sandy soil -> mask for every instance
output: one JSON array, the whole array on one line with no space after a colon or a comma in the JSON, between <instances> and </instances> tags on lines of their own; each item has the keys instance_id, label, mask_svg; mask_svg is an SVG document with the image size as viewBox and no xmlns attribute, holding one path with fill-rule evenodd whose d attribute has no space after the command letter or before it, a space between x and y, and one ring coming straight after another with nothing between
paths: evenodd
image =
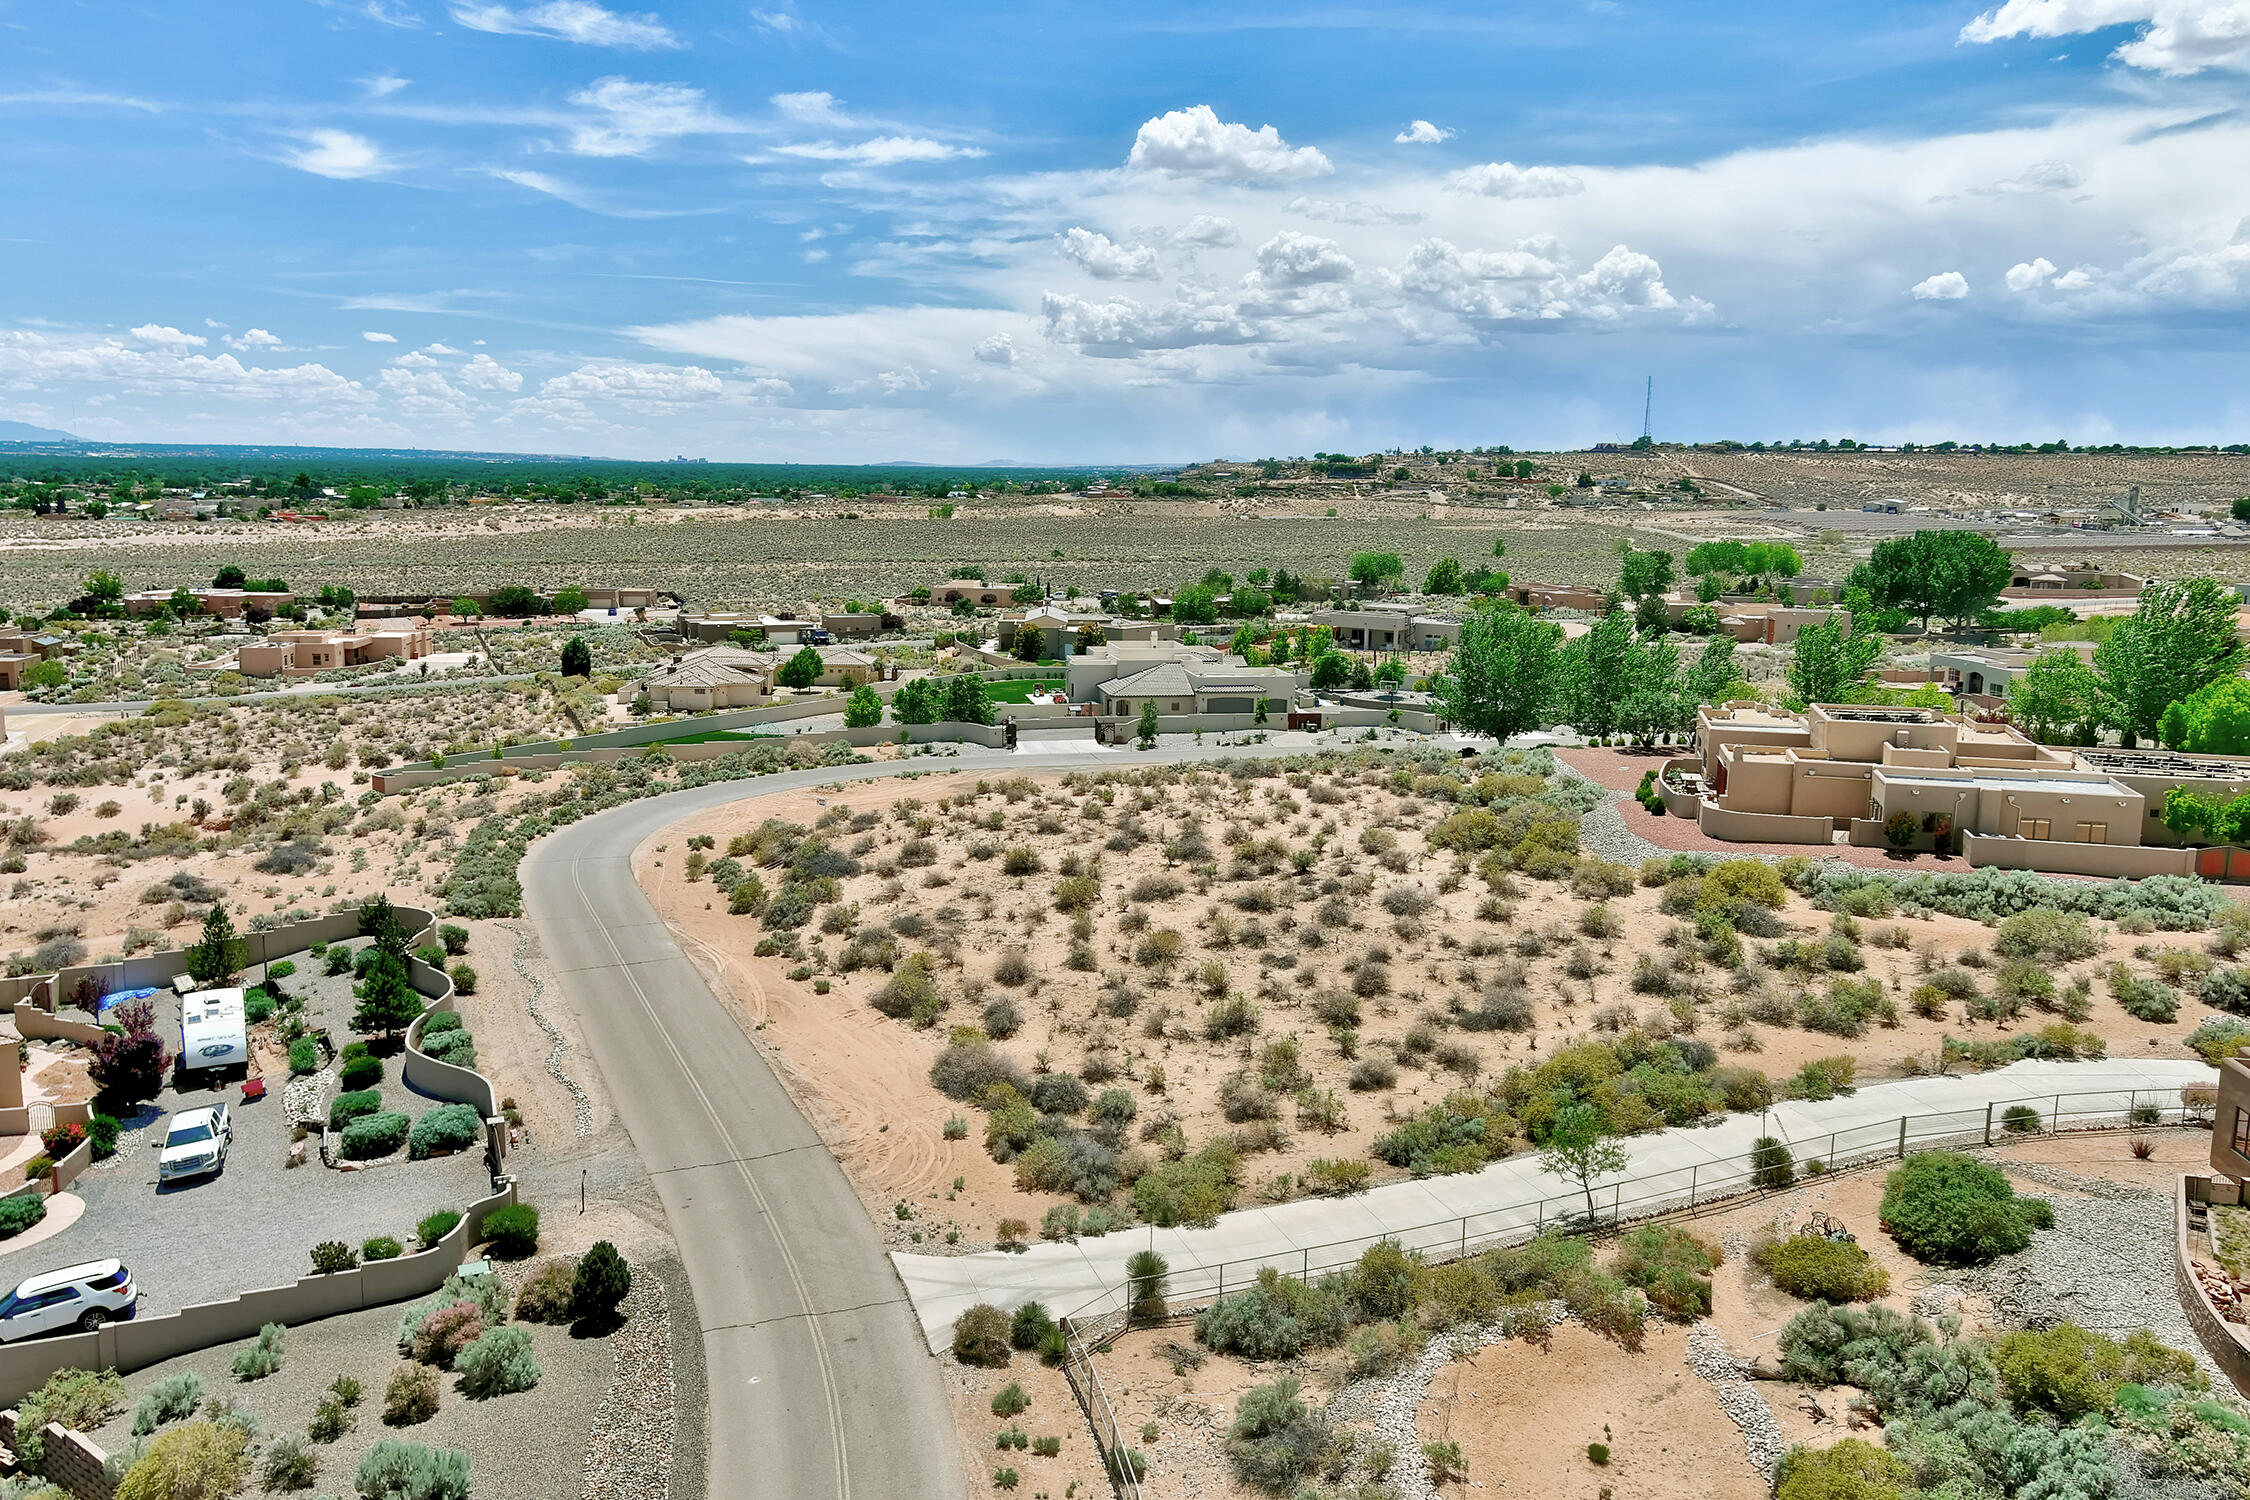
<instances>
[{"instance_id":1,"label":"sandy soil","mask_svg":"<svg viewBox=\"0 0 2250 1500\"><path fill-rule=\"evenodd\" d=\"M1739 1431L1726 1416L1711 1386L1685 1366L1686 1327L1652 1324L1642 1351L1636 1355L1571 1323L1555 1328L1550 1352L1516 1340L1492 1346L1439 1370L1418 1415L1423 1440L1459 1442L1470 1482L1439 1487L1449 1499L1479 1490L1569 1500L1596 1500L1613 1492L1638 1497L1708 1497L1712 1500L1763 1500L1769 1486L1748 1465ZM1607 1465L1594 1465L1587 1453L1589 1443L1605 1443L1611 1451Z\"/></svg>"}]
</instances>

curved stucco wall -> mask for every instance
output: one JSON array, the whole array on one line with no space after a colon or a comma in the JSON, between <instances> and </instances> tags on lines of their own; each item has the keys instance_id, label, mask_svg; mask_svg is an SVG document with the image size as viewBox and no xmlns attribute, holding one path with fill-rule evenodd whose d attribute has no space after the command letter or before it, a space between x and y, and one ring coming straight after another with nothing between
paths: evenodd
<instances>
[{"instance_id":1,"label":"curved stucco wall","mask_svg":"<svg viewBox=\"0 0 2250 1500\"><path fill-rule=\"evenodd\" d=\"M1700 831L1712 837L1728 841L1825 845L1831 842L1835 824L1831 818L1745 812L1726 808L1706 799L1699 806L1697 820Z\"/></svg>"}]
</instances>

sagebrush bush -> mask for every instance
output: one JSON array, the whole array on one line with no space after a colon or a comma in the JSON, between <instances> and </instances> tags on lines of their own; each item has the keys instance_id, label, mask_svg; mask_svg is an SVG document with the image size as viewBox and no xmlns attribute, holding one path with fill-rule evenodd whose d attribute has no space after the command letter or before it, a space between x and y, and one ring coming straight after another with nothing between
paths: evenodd
<instances>
[{"instance_id":1,"label":"sagebrush bush","mask_svg":"<svg viewBox=\"0 0 2250 1500\"><path fill-rule=\"evenodd\" d=\"M453 1363L462 1393L474 1399L487 1399L528 1390L537 1384L542 1372L532 1352L530 1334L520 1327L511 1326L487 1329L456 1353Z\"/></svg>"},{"instance_id":2,"label":"sagebrush bush","mask_svg":"<svg viewBox=\"0 0 2250 1500\"><path fill-rule=\"evenodd\" d=\"M1721 1262L1720 1250L1710 1242L1668 1225L1647 1225L1628 1231L1622 1238L1611 1269L1625 1282L1642 1290L1651 1304L1675 1321L1691 1321L1710 1312L1713 1292L1710 1272Z\"/></svg>"},{"instance_id":3,"label":"sagebrush bush","mask_svg":"<svg viewBox=\"0 0 2250 1500\"><path fill-rule=\"evenodd\" d=\"M354 1121L380 1112L382 1108L381 1090L370 1088L339 1093L331 1103L329 1122L331 1129L342 1130Z\"/></svg>"},{"instance_id":4,"label":"sagebrush bush","mask_svg":"<svg viewBox=\"0 0 2250 1500\"><path fill-rule=\"evenodd\" d=\"M184 1497L221 1497L235 1494L247 1480L250 1471L249 1434L237 1425L214 1421L196 1421L162 1433L126 1471L116 1490L117 1500L180 1500Z\"/></svg>"},{"instance_id":5,"label":"sagebrush bush","mask_svg":"<svg viewBox=\"0 0 2250 1500\"><path fill-rule=\"evenodd\" d=\"M264 1324L251 1345L237 1354L231 1363L232 1372L239 1380L252 1381L264 1378L278 1371L283 1364L283 1342L287 1328L278 1322Z\"/></svg>"},{"instance_id":6,"label":"sagebrush bush","mask_svg":"<svg viewBox=\"0 0 2250 1500\"><path fill-rule=\"evenodd\" d=\"M385 1438L373 1445L356 1470L354 1482L360 1500L467 1500L470 1489L470 1463L466 1454L457 1450L432 1448Z\"/></svg>"},{"instance_id":7,"label":"sagebrush bush","mask_svg":"<svg viewBox=\"0 0 2250 1500\"><path fill-rule=\"evenodd\" d=\"M446 1103L432 1108L414 1122L409 1137L409 1150L411 1158L419 1160L438 1152L459 1152L477 1144L484 1138L483 1120L474 1107L459 1103Z\"/></svg>"},{"instance_id":8,"label":"sagebrush bush","mask_svg":"<svg viewBox=\"0 0 2250 1500\"><path fill-rule=\"evenodd\" d=\"M507 1259L523 1258L535 1253L538 1245L539 1213L535 1207L522 1204L510 1204L486 1212L478 1231L494 1254Z\"/></svg>"},{"instance_id":9,"label":"sagebrush bush","mask_svg":"<svg viewBox=\"0 0 2250 1500\"><path fill-rule=\"evenodd\" d=\"M405 1113L393 1111L377 1111L353 1120L343 1129L341 1141L341 1154L348 1160L367 1160L390 1156L406 1143L413 1122Z\"/></svg>"},{"instance_id":10,"label":"sagebrush bush","mask_svg":"<svg viewBox=\"0 0 2250 1500\"><path fill-rule=\"evenodd\" d=\"M135 1436L152 1434L159 1426L191 1416L203 1400L204 1379L192 1370L157 1382L145 1392L136 1406L132 1429Z\"/></svg>"},{"instance_id":11,"label":"sagebrush bush","mask_svg":"<svg viewBox=\"0 0 2250 1500\"><path fill-rule=\"evenodd\" d=\"M1342 1276L1331 1276L1309 1285L1284 1277L1271 1267L1260 1270L1255 1284L1241 1293L1218 1299L1196 1317L1195 1338L1215 1351L1254 1360L1297 1357L1309 1348L1328 1347L1341 1341L1351 1324L1350 1282Z\"/></svg>"},{"instance_id":12,"label":"sagebrush bush","mask_svg":"<svg viewBox=\"0 0 2250 1500\"><path fill-rule=\"evenodd\" d=\"M259 1460L260 1487L268 1492L292 1492L311 1488L319 1469L319 1455L305 1441L282 1436L270 1443Z\"/></svg>"}]
</instances>

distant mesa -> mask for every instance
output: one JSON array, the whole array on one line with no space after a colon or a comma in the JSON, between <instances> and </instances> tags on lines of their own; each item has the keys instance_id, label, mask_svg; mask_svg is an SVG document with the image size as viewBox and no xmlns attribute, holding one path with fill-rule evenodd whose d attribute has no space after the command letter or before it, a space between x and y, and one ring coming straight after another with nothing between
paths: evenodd
<instances>
[{"instance_id":1,"label":"distant mesa","mask_svg":"<svg viewBox=\"0 0 2250 1500\"><path fill-rule=\"evenodd\" d=\"M0 420L0 442L74 443L82 440L67 432L12 421Z\"/></svg>"}]
</instances>

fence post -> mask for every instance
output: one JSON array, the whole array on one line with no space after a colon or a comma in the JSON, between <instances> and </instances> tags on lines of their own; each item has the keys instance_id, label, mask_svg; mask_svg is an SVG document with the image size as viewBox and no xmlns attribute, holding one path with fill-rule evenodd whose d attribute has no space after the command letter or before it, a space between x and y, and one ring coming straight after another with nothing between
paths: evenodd
<instances>
[{"instance_id":1,"label":"fence post","mask_svg":"<svg viewBox=\"0 0 2250 1500\"><path fill-rule=\"evenodd\" d=\"M2060 1100L2061 1096L2059 1092L2055 1097L2053 1109L2051 1113L2052 1129L2051 1133L2059 1134L2061 1121Z\"/></svg>"},{"instance_id":2,"label":"fence post","mask_svg":"<svg viewBox=\"0 0 2250 1500\"><path fill-rule=\"evenodd\" d=\"M1994 1102L1988 1102L1985 1117L1983 1135L1983 1144L1988 1147L1992 1144L1992 1127Z\"/></svg>"},{"instance_id":3,"label":"fence post","mask_svg":"<svg viewBox=\"0 0 2250 1500\"><path fill-rule=\"evenodd\" d=\"M1460 1221L1460 1242L1459 1253L1460 1257L1465 1258L1466 1235L1466 1215Z\"/></svg>"},{"instance_id":4,"label":"fence post","mask_svg":"<svg viewBox=\"0 0 2250 1500\"><path fill-rule=\"evenodd\" d=\"M1906 1148L1908 1117L1902 1113L1899 1124L1898 1153L1902 1160L1906 1153Z\"/></svg>"},{"instance_id":5,"label":"fence post","mask_svg":"<svg viewBox=\"0 0 2250 1500\"><path fill-rule=\"evenodd\" d=\"M1309 1246L1302 1253L1300 1280L1309 1284Z\"/></svg>"},{"instance_id":6,"label":"fence post","mask_svg":"<svg viewBox=\"0 0 2250 1500\"><path fill-rule=\"evenodd\" d=\"M1691 1164L1690 1208L1692 1212L1696 1206L1697 1196L1697 1180L1699 1169L1699 1164Z\"/></svg>"}]
</instances>

